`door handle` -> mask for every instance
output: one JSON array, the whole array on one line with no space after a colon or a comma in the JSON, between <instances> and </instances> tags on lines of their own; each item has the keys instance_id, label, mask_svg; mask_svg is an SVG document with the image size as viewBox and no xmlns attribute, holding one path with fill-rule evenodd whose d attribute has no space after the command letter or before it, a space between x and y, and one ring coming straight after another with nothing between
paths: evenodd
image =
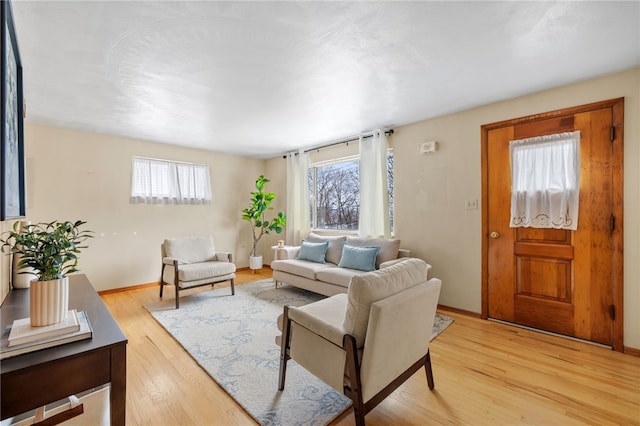
<instances>
[{"instance_id":1,"label":"door handle","mask_svg":"<svg viewBox=\"0 0 640 426\"><path fill-rule=\"evenodd\" d=\"M490 237L493 239L495 239L499 238L500 234L498 232L494 231L490 233Z\"/></svg>"}]
</instances>

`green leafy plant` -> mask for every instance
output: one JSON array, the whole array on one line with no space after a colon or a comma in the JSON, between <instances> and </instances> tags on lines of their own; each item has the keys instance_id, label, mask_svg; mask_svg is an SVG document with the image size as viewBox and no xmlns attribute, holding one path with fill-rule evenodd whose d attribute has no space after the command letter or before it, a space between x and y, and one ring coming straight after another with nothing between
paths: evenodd
<instances>
[{"instance_id":1,"label":"green leafy plant","mask_svg":"<svg viewBox=\"0 0 640 426\"><path fill-rule=\"evenodd\" d=\"M264 187L270 180L261 175L257 179L255 184L257 191L251 192L251 203L250 207L242 210L242 219L251 222L253 233L253 245L252 256L257 256L257 244L263 236L272 232L281 233L286 225L286 215L282 212L278 212L274 218L270 220L266 218L266 212L273 209L270 205L276 196L275 193L265 191Z\"/></svg>"},{"instance_id":2,"label":"green leafy plant","mask_svg":"<svg viewBox=\"0 0 640 426\"><path fill-rule=\"evenodd\" d=\"M79 245L85 240L92 237L92 231L78 229L87 222L53 221L55 222L26 225L20 231L19 222L15 223L12 231L5 232L0 239L2 252L19 253L22 257L16 268L23 269L30 268L34 271L38 281L48 281L62 278L68 274L78 271L77 267L78 261L77 255L87 246ZM22 273L32 273L24 270Z\"/></svg>"}]
</instances>

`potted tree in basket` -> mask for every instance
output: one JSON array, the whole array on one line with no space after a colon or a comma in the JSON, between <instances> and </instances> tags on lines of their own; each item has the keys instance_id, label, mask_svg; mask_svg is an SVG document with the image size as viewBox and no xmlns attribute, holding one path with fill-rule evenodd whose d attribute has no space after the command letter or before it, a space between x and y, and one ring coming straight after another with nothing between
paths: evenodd
<instances>
[{"instance_id":1,"label":"potted tree in basket","mask_svg":"<svg viewBox=\"0 0 640 426\"><path fill-rule=\"evenodd\" d=\"M79 245L88 238L92 238L91 231L78 229L87 222L55 221L48 223L29 224L20 229L19 222L15 223L12 231L5 232L0 239L2 251L22 255L17 267L25 273L35 274L36 278L30 282L30 317L32 326L42 326L54 324L64 320L68 310L68 300L69 290L67 274L77 272L78 256L81 250L88 247Z\"/></svg>"},{"instance_id":2,"label":"potted tree in basket","mask_svg":"<svg viewBox=\"0 0 640 426\"><path fill-rule=\"evenodd\" d=\"M251 202L250 207L242 210L242 219L250 222L252 226L253 236L253 245L250 257L250 268L254 270L262 268L262 256L258 255L257 244L263 236L272 232L281 233L286 223L286 215L282 212L278 212L272 220L266 218L266 212L274 208L269 206L276 197L275 193L265 191L264 187L270 180L260 174L255 184L257 191L251 192Z\"/></svg>"}]
</instances>

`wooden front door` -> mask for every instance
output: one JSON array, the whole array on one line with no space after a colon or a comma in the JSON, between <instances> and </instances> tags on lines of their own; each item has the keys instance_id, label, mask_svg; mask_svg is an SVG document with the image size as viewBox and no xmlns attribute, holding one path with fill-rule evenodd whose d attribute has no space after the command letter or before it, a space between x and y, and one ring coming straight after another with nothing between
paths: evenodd
<instances>
[{"instance_id":1,"label":"wooden front door","mask_svg":"<svg viewBox=\"0 0 640 426\"><path fill-rule=\"evenodd\" d=\"M497 319L613 346L617 350L622 350L622 157L623 99L618 99L482 126L483 212L483 317ZM511 192L509 141L576 130L581 132L580 150L581 165L578 230L574 231L553 229L509 228Z\"/></svg>"}]
</instances>

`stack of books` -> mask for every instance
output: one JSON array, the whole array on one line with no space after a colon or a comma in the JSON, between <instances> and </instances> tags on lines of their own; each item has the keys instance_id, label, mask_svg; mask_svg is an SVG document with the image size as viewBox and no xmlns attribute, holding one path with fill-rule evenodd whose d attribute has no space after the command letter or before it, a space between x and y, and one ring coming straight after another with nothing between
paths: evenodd
<instances>
[{"instance_id":1,"label":"stack of books","mask_svg":"<svg viewBox=\"0 0 640 426\"><path fill-rule=\"evenodd\" d=\"M92 328L84 311L68 310L65 320L59 323L47 326L33 327L30 324L30 318L26 318L15 320L11 328L7 339L3 338L0 350L0 360L26 353L81 340L92 338Z\"/></svg>"}]
</instances>

